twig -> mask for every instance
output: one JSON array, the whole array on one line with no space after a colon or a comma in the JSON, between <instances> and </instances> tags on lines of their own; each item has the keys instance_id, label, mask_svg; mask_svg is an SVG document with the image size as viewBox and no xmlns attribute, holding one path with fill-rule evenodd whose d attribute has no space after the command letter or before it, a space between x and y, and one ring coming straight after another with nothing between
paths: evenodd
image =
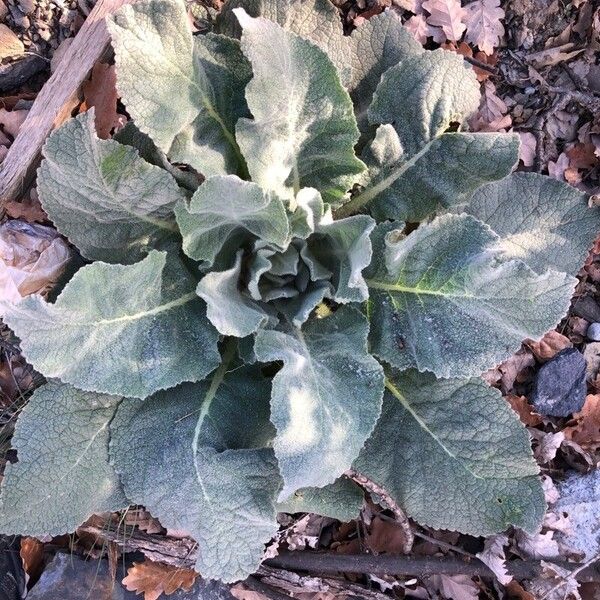
<instances>
[{"instance_id":1,"label":"twig","mask_svg":"<svg viewBox=\"0 0 600 600\"><path fill-rule=\"evenodd\" d=\"M496 68L489 65L472 57L464 56L464 60L469 63L481 69L496 75L498 74L498 70Z\"/></svg>"},{"instance_id":2,"label":"twig","mask_svg":"<svg viewBox=\"0 0 600 600\"><path fill-rule=\"evenodd\" d=\"M433 557L394 555L373 555L367 554L345 555L328 552L300 551L286 551L262 563L264 567L333 575L341 573L352 573L397 576L421 577L436 574L479 576L493 579L494 573L479 559L466 560L456 557ZM107 517L98 517L93 524L86 524L77 530L94 535L100 540L113 541L124 552L140 551L150 559L183 568L194 568L198 546L190 539L148 534L134 527L121 525ZM543 566L537 560L514 560L507 563L509 571L516 579L531 579L541 574ZM578 565L561 561L557 566L572 572L571 576L579 581L600 581L600 570L592 564Z\"/></svg>"},{"instance_id":3,"label":"twig","mask_svg":"<svg viewBox=\"0 0 600 600\"><path fill-rule=\"evenodd\" d=\"M344 474L370 493L381 497L387 506L393 513L395 517L395 521L402 530L404 534L404 541L402 550L406 554L410 553L414 542L414 534L407 516L401 508L383 488L356 470L350 469Z\"/></svg>"},{"instance_id":4,"label":"twig","mask_svg":"<svg viewBox=\"0 0 600 600\"><path fill-rule=\"evenodd\" d=\"M364 554L356 555L347 555L317 552L297 551L293 552L283 552L278 556L269 560L264 564L277 568L322 573L354 573L396 576L400 575L420 577L438 574L454 575L461 574L491 578L495 577L490 568L478 559L467 561L457 558L429 556L373 555ZM542 566L539 561L529 560L516 560L507 562L507 568L516 579L531 579L541 574ZM577 581L600 581L600 572L591 565L586 565L581 569L575 569L572 563L561 562L558 566L576 573Z\"/></svg>"},{"instance_id":5,"label":"twig","mask_svg":"<svg viewBox=\"0 0 600 600\"><path fill-rule=\"evenodd\" d=\"M577 568L570 573L568 577L564 578L557 584L545 593L539 600L547 600L554 592L558 590L562 587L570 580L577 580L577 576L586 569L595 563L600 559L600 555L597 555L591 559L587 561Z\"/></svg>"},{"instance_id":6,"label":"twig","mask_svg":"<svg viewBox=\"0 0 600 600\"><path fill-rule=\"evenodd\" d=\"M377 591L339 577L320 577L312 575L302 575L290 571L261 566L258 573L262 577L262 581L270 585L284 590L289 594L312 592L321 592L328 596L353 596L362 600L389 600L389 596Z\"/></svg>"}]
</instances>

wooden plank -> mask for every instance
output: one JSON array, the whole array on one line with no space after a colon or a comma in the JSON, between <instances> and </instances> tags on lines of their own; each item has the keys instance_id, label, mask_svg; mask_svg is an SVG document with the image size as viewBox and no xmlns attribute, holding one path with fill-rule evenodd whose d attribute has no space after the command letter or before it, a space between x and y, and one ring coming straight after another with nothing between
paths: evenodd
<instances>
[{"instance_id":1,"label":"wooden plank","mask_svg":"<svg viewBox=\"0 0 600 600\"><path fill-rule=\"evenodd\" d=\"M109 42L109 35L103 18L131 0L98 0L60 62L56 70L40 91L26 119L0 167L0 212L1 214L7 201L17 199L22 195L34 174L39 161L41 148L52 129L68 117L76 104L80 87L95 63L103 54Z\"/></svg>"}]
</instances>

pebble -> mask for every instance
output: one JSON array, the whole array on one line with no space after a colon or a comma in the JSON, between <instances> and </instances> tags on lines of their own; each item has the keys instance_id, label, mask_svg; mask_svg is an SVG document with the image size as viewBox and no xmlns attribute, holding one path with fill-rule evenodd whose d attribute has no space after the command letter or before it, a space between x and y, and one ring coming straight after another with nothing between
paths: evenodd
<instances>
[{"instance_id":1,"label":"pebble","mask_svg":"<svg viewBox=\"0 0 600 600\"><path fill-rule=\"evenodd\" d=\"M19 556L19 541L13 536L0 536L0 599L5 600L19 600L25 597L26 590L25 579L25 574L23 570Z\"/></svg>"},{"instance_id":2,"label":"pebble","mask_svg":"<svg viewBox=\"0 0 600 600\"><path fill-rule=\"evenodd\" d=\"M4 20L8 14L8 8L3 0L0 0L0 21L4 21Z\"/></svg>"},{"instance_id":3,"label":"pebble","mask_svg":"<svg viewBox=\"0 0 600 600\"><path fill-rule=\"evenodd\" d=\"M107 560L100 559L84 560L75 554L59 552L45 569L40 579L27 594L27 600L101 600L140 600L141 597L132 591L128 591L118 583L126 574L126 568L131 565L130 557L135 558L136 555L127 555L126 566L120 559L115 583L109 571ZM201 598L212 598L220 600L235 600L226 585L216 581L202 580L199 576L190 592L179 590L168 596L168 600L197 600ZM143 558L138 557L136 562L142 562Z\"/></svg>"},{"instance_id":4,"label":"pebble","mask_svg":"<svg viewBox=\"0 0 600 600\"><path fill-rule=\"evenodd\" d=\"M595 323L591 323L587 330L586 334L588 338L589 339L593 341L600 341L600 323L598 322L593 322Z\"/></svg>"},{"instance_id":5,"label":"pebble","mask_svg":"<svg viewBox=\"0 0 600 600\"><path fill-rule=\"evenodd\" d=\"M36 1L34 0L18 0L18 4L21 10L24 14L29 15L33 13L36 7Z\"/></svg>"},{"instance_id":6,"label":"pebble","mask_svg":"<svg viewBox=\"0 0 600 600\"><path fill-rule=\"evenodd\" d=\"M586 379L586 361L581 353L576 348L567 348L558 353L555 357L541 367L536 378L531 398L531 402L538 414L560 417L565 417L581 410L584 404L587 390Z\"/></svg>"}]
</instances>

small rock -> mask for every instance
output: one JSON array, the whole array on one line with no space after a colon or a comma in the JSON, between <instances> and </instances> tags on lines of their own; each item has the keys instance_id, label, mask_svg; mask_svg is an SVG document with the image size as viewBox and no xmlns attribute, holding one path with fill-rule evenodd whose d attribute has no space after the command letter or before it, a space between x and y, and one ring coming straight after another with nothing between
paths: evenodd
<instances>
[{"instance_id":1,"label":"small rock","mask_svg":"<svg viewBox=\"0 0 600 600\"><path fill-rule=\"evenodd\" d=\"M24 15L20 15L13 18L15 25L25 30L29 29L29 28L31 24L29 17L28 17Z\"/></svg>"},{"instance_id":2,"label":"small rock","mask_svg":"<svg viewBox=\"0 0 600 600\"><path fill-rule=\"evenodd\" d=\"M19 554L19 540L13 536L0 536L0 600L19 600L24 597L26 589L25 580L25 576Z\"/></svg>"},{"instance_id":3,"label":"small rock","mask_svg":"<svg viewBox=\"0 0 600 600\"><path fill-rule=\"evenodd\" d=\"M115 583L110 573L107 560L101 559L85 560L73 554L57 553L52 562L47 566L38 582L27 595L27 600L140 600L141 596L131 591L127 591L120 583L127 573L127 569L136 555L127 555L126 564L120 559ZM197 600L201 598L212 598L216 600L235 600L226 585L216 581L203 580L199 576L190 592L179 590L168 596L168 600ZM142 562L143 558L137 558L137 562Z\"/></svg>"},{"instance_id":4,"label":"small rock","mask_svg":"<svg viewBox=\"0 0 600 600\"><path fill-rule=\"evenodd\" d=\"M18 3L20 8L24 14L29 15L33 13L36 7L36 1L34 0L18 0Z\"/></svg>"},{"instance_id":5,"label":"small rock","mask_svg":"<svg viewBox=\"0 0 600 600\"><path fill-rule=\"evenodd\" d=\"M600 323L598 322L593 322L595 323L591 323L587 330L586 334L589 339L596 342L600 341Z\"/></svg>"},{"instance_id":6,"label":"small rock","mask_svg":"<svg viewBox=\"0 0 600 600\"><path fill-rule=\"evenodd\" d=\"M104 560L95 560L85 561L75 555L64 553L58 553L53 560L45 569L39 581L30 591L26 598L33 600L73 600L87 598L96 598L104 600L124 600L130 597L121 585L114 585L108 569L108 562Z\"/></svg>"},{"instance_id":7,"label":"small rock","mask_svg":"<svg viewBox=\"0 0 600 600\"><path fill-rule=\"evenodd\" d=\"M583 356L577 349L568 348L558 353L554 358L541 367L537 376L531 398L531 402L537 412L543 415L565 417L581 410L584 404L587 390L586 381L586 362Z\"/></svg>"},{"instance_id":8,"label":"small rock","mask_svg":"<svg viewBox=\"0 0 600 600\"><path fill-rule=\"evenodd\" d=\"M600 372L600 342L594 342L586 344L583 355L587 365L587 378L588 382L593 383Z\"/></svg>"},{"instance_id":9,"label":"small rock","mask_svg":"<svg viewBox=\"0 0 600 600\"><path fill-rule=\"evenodd\" d=\"M8 14L8 8L3 0L0 0L0 21L4 21L4 20Z\"/></svg>"},{"instance_id":10,"label":"small rock","mask_svg":"<svg viewBox=\"0 0 600 600\"><path fill-rule=\"evenodd\" d=\"M4 24L0 24L0 59L16 56L22 54L24 51L24 45L14 32Z\"/></svg>"}]
</instances>

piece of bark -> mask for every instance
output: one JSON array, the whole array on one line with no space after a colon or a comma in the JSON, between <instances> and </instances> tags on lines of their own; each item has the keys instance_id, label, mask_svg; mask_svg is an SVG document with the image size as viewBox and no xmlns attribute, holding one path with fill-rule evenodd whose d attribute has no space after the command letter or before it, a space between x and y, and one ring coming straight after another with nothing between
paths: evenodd
<instances>
[{"instance_id":1,"label":"piece of bark","mask_svg":"<svg viewBox=\"0 0 600 600\"><path fill-rule=\"evenodd\" d=\"M98 0L53 74L43 87L35 100L28 116L2 164L0 172L0 213L2 213L5 203L18 198L25 189L31 178L38 163L40 150L51 130L67 118L76 104L81 85L88 75L94 64L102 55L109 42L109 34L104 21L105 17L130 0Z\"/></svg>"},{"instance_id":2,"label":"piece of bark","mask_svg":"<svg viewBox=\"0 0 600 600\"><path fill-rule=\"evenodd\" d=\"M42 57L34 54L28 54L16 61L2 65L0 65L0 93L5 93L20 86L24 83L31 77L41 71L49 67L49 63Z\"/></svg>"}]
</instances>

